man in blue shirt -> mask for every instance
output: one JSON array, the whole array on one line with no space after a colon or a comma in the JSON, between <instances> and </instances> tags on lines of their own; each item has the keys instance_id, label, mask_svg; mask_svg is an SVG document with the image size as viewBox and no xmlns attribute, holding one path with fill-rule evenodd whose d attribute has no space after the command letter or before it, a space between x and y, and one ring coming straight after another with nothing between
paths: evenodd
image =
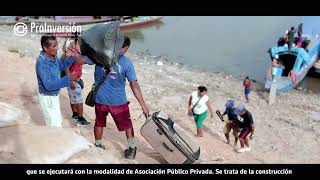
<instances>
[{"instance_id":1,"label":"man in blue shirt","mask_svg":"<svg viewBox=\"0 0 320 180\"><path fill-rule=\"evenodd\" d=\"M239 126L241 122L237 119L237 117L234 113L235 108L234 105L234 101L233 99L229 99L225 105L225 112L222 114L223 116L226 115L228 116L228 120L225 126L224 130L225 136L227 140L227 143L230 144L229 134L232 129L233 131L233 136L235 137L234 146L236 146L238 139Z\"/></svg>"},{"instance_id":2,"label":"man in blue shirt","mask_svg":"<svg viewBox=\"0 0 320 180\"><path fill-rule=\"evenodd\" d=\"M101 66L97 64L95 67L94 78L95 76L95 84L98 84L105 75L107 76L103 83L98 90L95 101L96 103L95 108L96 118L96 122L94 127L95 141L95 146L100 148L105 149L105 147L102 143L103 128L106 127L106 118L109 113L111 114L119 131L125 131L129 147L124 152L124 157L127 159L134 159L136 155L136 151L137 149L134 142L134 132L128 105L129 103L126 96L125 87L126 83L126 79L129 81L131 89L136 98L140 104L141 107L144 114L147 116L149 115L149 110L146 105L143 98L137 79L135 71L133 64L129 58L124 55L129 47L130 45L130 39L125 36L123 45L121 50L122 54L119 56L118 63L112 66L109 73ZM88 64L93 64L93 62L87 58L85 62Z\"/></svg>"},{"instance_id":3,"label":"man in blue shirt","mask_svg":"<svg viewBox=\"0 0 320 180\"><path fill-rule=\"evenodd\" d=\"M75 58L69 56L72 52L68 51L65 56L61 59L57 58L58 43L56 37L52 35L45 35L41 37L41 44L43 51L41 51L39 56L36 62L36 73L38 82L39 90L39 103L45 119L47 126L62 127L62 118L60 106L59 95L59 91L61 88L69 86L71 81L77 78L75 74L66 75L62 79L59 73L69 67L75 60Z\"/></svg>"}]
</instances>

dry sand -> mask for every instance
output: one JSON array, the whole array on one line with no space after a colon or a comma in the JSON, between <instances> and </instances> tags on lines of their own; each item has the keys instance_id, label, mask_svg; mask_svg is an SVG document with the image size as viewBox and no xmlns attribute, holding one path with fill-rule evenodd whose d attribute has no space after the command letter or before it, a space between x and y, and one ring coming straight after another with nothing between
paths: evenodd
<instances>
[{"instance_id":1,"label":"dry sand","mask_svg":"<svg viewBox=\"0 0 320 180\"><path fill-rule=\"evenodd\" d=\"M260 85L254 83L254 89L252 93L250 103L244 105L252 114L255 122L256 132L251 147L252 151L240 154L235 151L232 145L227 145L223 133L223 124L216 115L211 120L208 116L204 123L204 137L196 139L201 147L201 163L320 163L320 95L294 90L288 93L277 96L276 104L269 106L267 102L268 93L262 90ZM169 114L173 119L177 123L191 135L195 135L195 125L192 119L186 115L187 103L190 93L195 90L198 85L205 85L208 89L208 94L214 105L214 110L223 110L223 106L228 98L234 98L236 103L243 102L244 98L241 92L242 80L237 77L220 73L203 72L199 70L175 63L161 57L156 57L146 54L136 54L128 52L128 55L133 61L145 101L152 112L163 111ZM15 126L45 126L40 109L37 96L38 88L35 72L35 60L39 53L40 43L40 37L36 35L20 38L13 35L11 27L7 26L0 26L0 60L1 64L0 79L0 102L14 106L16 114L10 114L10 110L2 110L0 117L15 120ZM142 112L128 85L126 89L128 98L131 103L130 108L134 126L138 151L136 160L125 160L122 154L127 145L124 132L118 132L112 118L108 117L107 126L104 131L103 142L107 147L105 151L92 146L74 154L63 163L166 163L164 159L150 146L140 134L139 131L144 122L143 118L137 119ZM63 128L68 129L72 128L90 143L94 143L93 125L86 127L76 127L71 119L71 113L66 87L60 91L61 109L64 117ZM5 149L1 145L8 142L1 138L0 143L0 163L21 163L21 158L7 158L15 155ZM88 94L93 82L93 66L84 65L85 72L83 78L85 83L84 96ZM94 124L95 115L94 109L88 106L84 106L84 116ZM7 128L12 128L13 124L8 127L0 127L0 133ZM22 136L24 131L20 131L17 137ZM69 137L60 137L62 142ZM63 40L59 40L60 48ZM47 143L53 147L55 143ZM11 142L13 147L17 142Z\"/></svg>"}]
</instances>

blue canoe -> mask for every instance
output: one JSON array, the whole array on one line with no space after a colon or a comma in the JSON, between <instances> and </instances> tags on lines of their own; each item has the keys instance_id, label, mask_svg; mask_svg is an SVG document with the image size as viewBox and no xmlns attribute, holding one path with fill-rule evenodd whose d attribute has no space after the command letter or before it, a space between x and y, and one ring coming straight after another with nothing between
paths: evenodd
<instances>
[{"instance_id":1,"label":"blue canoe","mask_svg":"<svg viewBox=\"0 0 320 180\"><path fill-rule=\"evenodd\" d=\"M292 47L288 52L288 46L282 46L272 47L269 51L271 58L274 58L277 54L282 62L283 66L276 68L276 74L275 79L277 83L277 93L281 93L290 91L294 88L304 79L308 72L314 65L317 62L320 49L320 42L318 36L315 37L309 36L307 37L311 39L311 42L305 50L304 48ZM270 66L265 84L265 88L270 89L272 83L271 70ZM271 62L270 65L271 66Z\"/></svg>"}]
</instances>

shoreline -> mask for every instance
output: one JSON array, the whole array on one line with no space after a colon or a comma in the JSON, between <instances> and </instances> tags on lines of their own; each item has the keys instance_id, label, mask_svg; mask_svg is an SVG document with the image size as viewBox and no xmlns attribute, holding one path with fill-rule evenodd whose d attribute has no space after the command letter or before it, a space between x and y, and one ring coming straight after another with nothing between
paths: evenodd
<instances>
[{"instance_id":1,"label":"shoreline","mask_svg":"<svg viewBox=\"0 0 320 180\"><path fill-rule=\"evenodd\" d=\"M31 34L33 35L28 34L24 37L20 37L14 36L12 30L13 26L7 25L0 25L0 42L3 47L7 47L9 52L10 51L18 53L21 58L25 56L34 58L36 61L37 55L41 48L39 43L35 42L36 39L40 39L41 35L39 34ZM222 71L217 71L213 72L200 67L195 66L182 63L178 63L173 61L170 61L170 57L163 56L155 56L151 54L147 51L141 51L139 52L131 52L133 54L140 56L144 56L147 58L151 58L155 60L159 59L160 61L167 62L174 64L176 63L185 67L192 71L203 72L208 73L221 74L225 75L226 79L230 77L235 77L239 80L243 80L245 77L245 75L239 75ZM263 87L266 82L261 82L257 80L252 79L257 88L262 91L269 91ZM299 86L294 90L301 90L315 93L320 94L320 92L314 91ZM58 54L61 54L61 48L65 38L58 38L59 48ZM14 42L16 41L21 43Z\"/></svg>"}]
</instances>

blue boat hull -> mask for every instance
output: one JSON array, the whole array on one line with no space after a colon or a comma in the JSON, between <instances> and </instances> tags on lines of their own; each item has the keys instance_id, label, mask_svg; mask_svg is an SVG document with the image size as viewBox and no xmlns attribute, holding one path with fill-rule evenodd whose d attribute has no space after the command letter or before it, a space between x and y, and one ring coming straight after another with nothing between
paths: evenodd
<instances>
[{"instance_id":1,"label":"blue boat hull","mask_svg":"<svg viewBox=\"0 0 320 180\"><path fill-rule=\"evenodd\" d=\"M312 44L308 51L302 48L292 47L288 52L288 47L284 46L272 47L269 52L271 57L274 58L276 55L284 57L289 56L295 56L295 59L290 59L294 63L292 68L285 67L284 69L277 68L277 72L275 76L275 80L277 84L277 93L282 93L287 92L291 90L297 86L306 76L308 72L314 65L318 58L320 47L319 39L317 37ZM271 72L271 67L270 67L265 85L265 88L270 89L272 83ZM286 58L283 58L284 62ZM281 72L285 70L285 73ZM290 72L290 74L286 73Z\"/></svg>"}]
</instances>

